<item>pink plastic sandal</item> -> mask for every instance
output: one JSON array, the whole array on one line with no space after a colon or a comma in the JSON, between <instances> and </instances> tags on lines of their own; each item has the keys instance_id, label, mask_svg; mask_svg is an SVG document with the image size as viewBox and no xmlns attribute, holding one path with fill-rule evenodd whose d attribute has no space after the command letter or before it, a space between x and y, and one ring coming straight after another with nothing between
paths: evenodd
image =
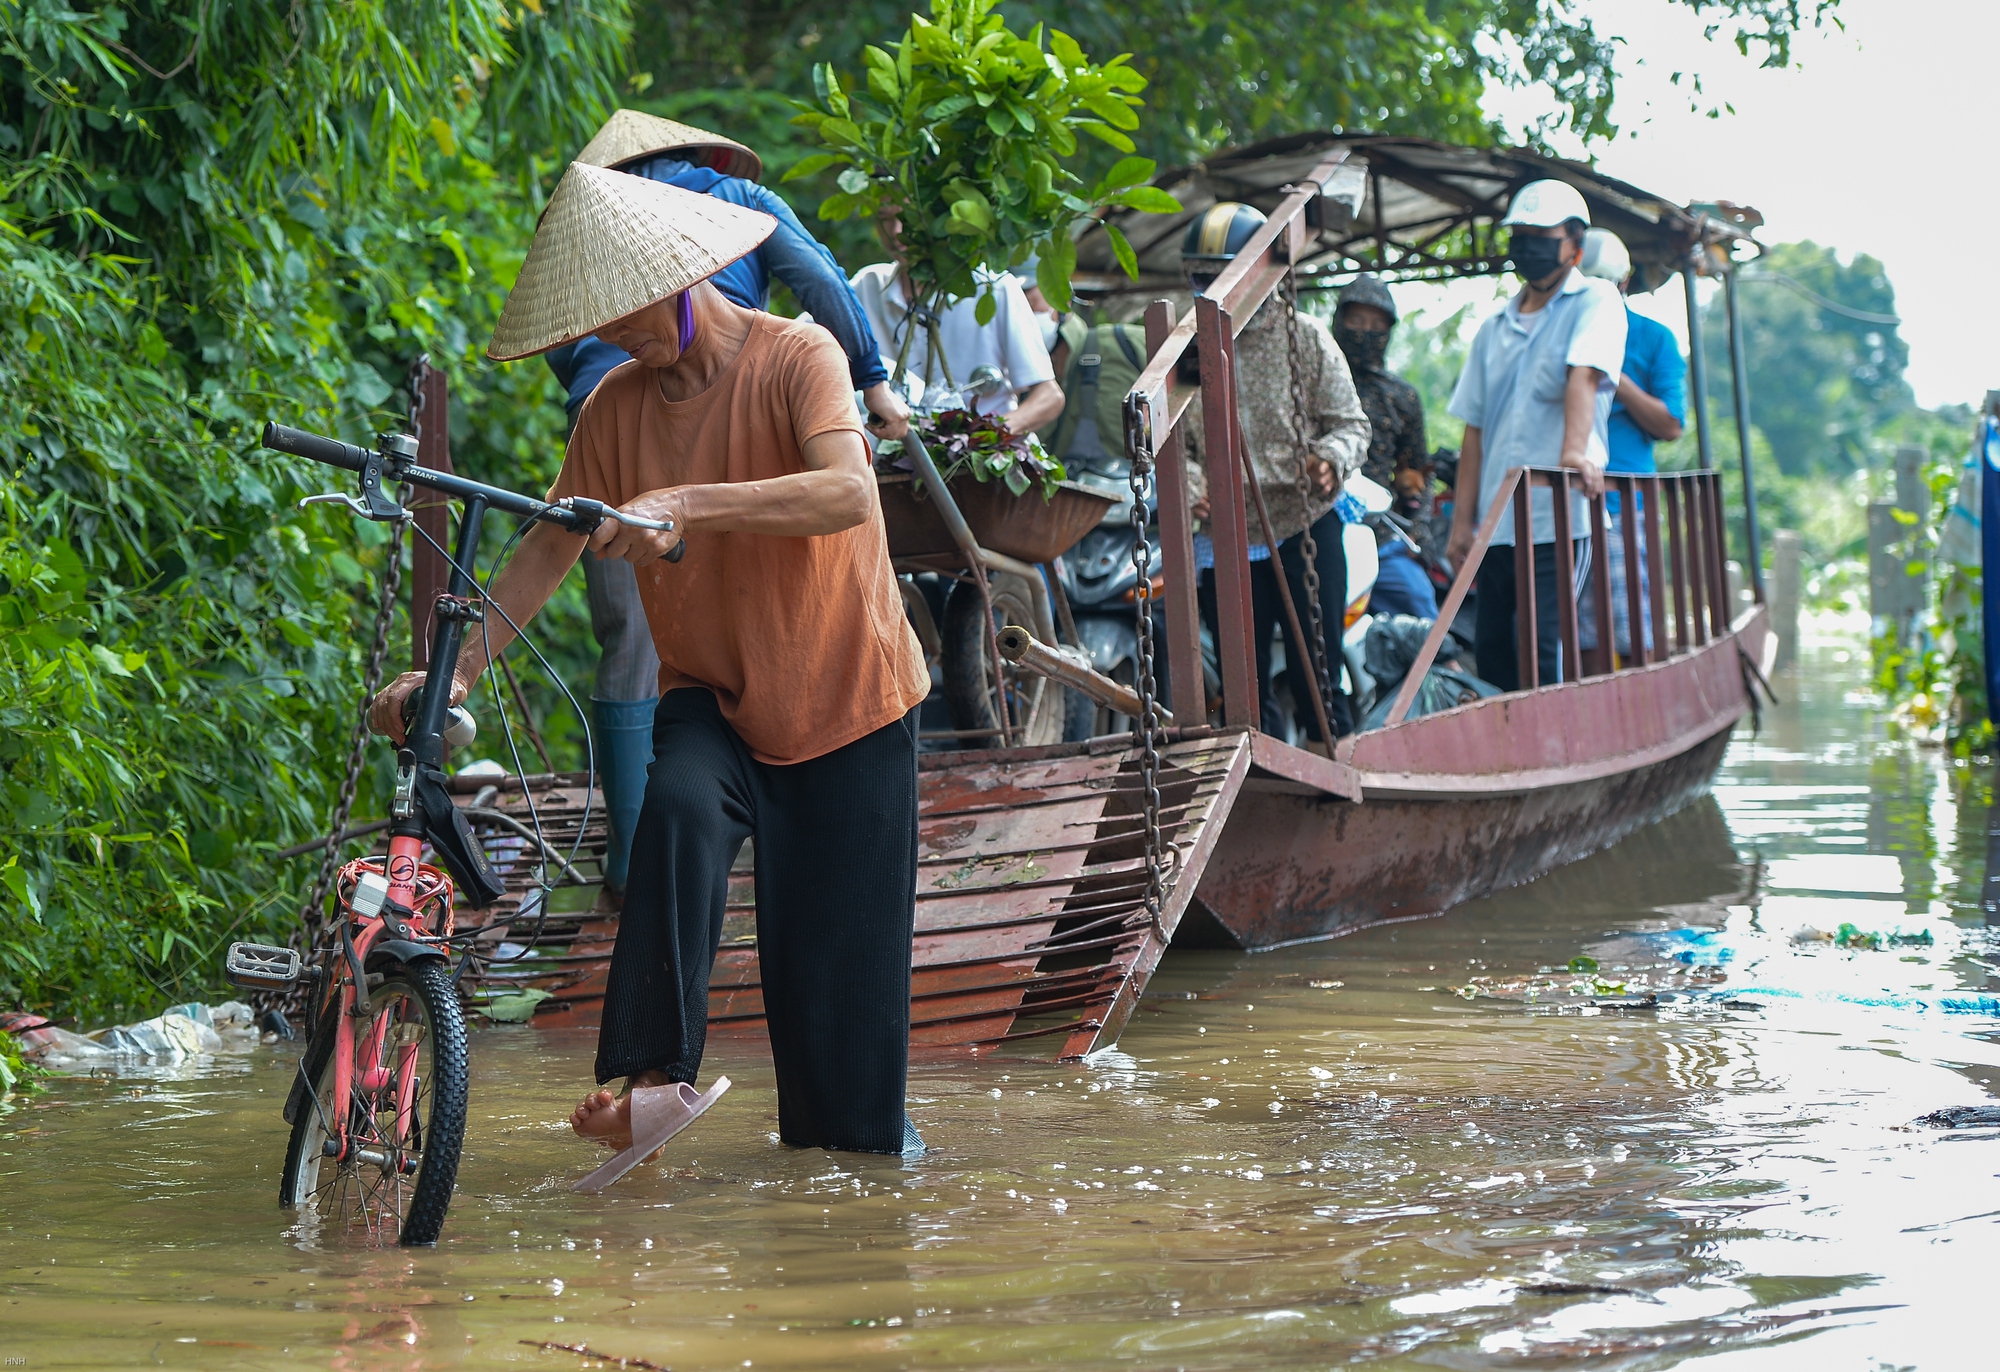
<instances>
[{"instance_id":1,"label":"pink plastic sandal","mask_svg":"<svg viewBox=\"0 0 2000 1372\"><path fill-rule=\"evenodd\" d=\"M731 1087L730 1079L721 1075L706 1093L698 1093L690 1083L675 1083L651 1087L634 1087L629 1094L633 1144L572 1186L574 1191L596 1193L615 1183L700 1117Z\"/></svg>"}]
</instances>

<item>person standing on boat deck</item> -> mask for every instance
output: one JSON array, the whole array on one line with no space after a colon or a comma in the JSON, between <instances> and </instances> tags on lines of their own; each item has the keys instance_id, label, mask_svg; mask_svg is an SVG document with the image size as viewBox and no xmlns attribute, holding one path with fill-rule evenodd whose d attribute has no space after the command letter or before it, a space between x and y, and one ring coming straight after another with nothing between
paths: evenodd
<instances>
[{"instance_id":1,"label":"person standing on boat deck","mask_svg":"<svg viewBox=\"0 0 2000 1372\"><path fill-rule=\"evenodd\" d=\"M696 1080L706 1041L709 975L724 925L730 869L745 840L754 839L759 968L779 1096L779 1135L787 1144L890 1154L922 1147L904 1116L917 841L915 710L930 688L922 652L905 618L846 362L827 330L734 305L709 279L773 232L772 217L658 182L574 163L554 192L487 351L496 360L518 359L592 333L633 356L601 381L581 410L550 498L590 498L669 525L666 533L605 522L588 540L591 550L631 564L662 669L653 754L605 996L595 1078L645 1087ZM457 701L559 585L586 542L551 523L534 523L490 588L483 632L469 635L452 696ZM570 1117L578 1134L621 1148L631 1145L630 1100L597 1090ZM422 676L408 673L376 697L371 716L378 731L401 734L400 709Z\"/></svg>"},{"instance_id":2,"label":"person standing on boat deck","mask_svg":"<svg viewBox=\"0 0 2000 1372\"><path fill-rule=\"evenodd\" d=\"M875 337L831 253L811 236L782 199L758 184L762 164L754 151L728 138L633 110L615 111L577 157L583 163L631 173L769 215L777 222L770 238L714 275L712 283L730 302L747 309L765 310L773 277L789 288L802 307L833 334L846 356L849 378L879 422L870 429L884 439L906 433L908 410L888 384ZM633 568L623 559L587 554L583 560L592 631L601 649L592 695L598 769L605 794L608 826L604 873L606 893L615 900L625 887L632 831L637 821L652 751L652 720L658 697L660 668L645 621ZM592 335L546 353L549 367L564 388L570 423L602 379L630 356L608 340Z\"/></svg>"},{"instance_id":3,"label":"person standing on boat deck","mask_svg":"<svg viewBox=\"0 0 2000 1372\"><path fill-rule=\"evenodd\" d=\"M1634 311L1626 304L1627 344L1607 427L1609 459L1607 473L1655 473L1654 442L1671 442L1681 437L1685 420L1684 389L1686 366L1672 332L1658 321ZM1579 270L1585 275L1612 282L1628 299L1632 265L1624 243L1607 229L1590 228ZM1608 545L1615 649L1622 655L1630 654L1629 611L1625 587L1625 550L1619 527L1620 492L1610 491L1605 500L1613 523ZM1639 540L1643 642L1650 651L1652 645L1643 524L1635 528Z\"/></svg>"},{"instance_id":4,"label":"person standing on boat deck","mask_svg":"<svg viewBox=\"0 0 2000 1372\"><path fill-rule=\"evenodd\" d=\"M1272 297L1249 321L1235 341L1235 370L1242 434L1279 544L1279 556L1303 629L1311 633L1302 548L1304 529L1312 528L1328 658L1337 680L1328 719L1337 735L1354 729L1351 701L1338 687L1341 636L1347 604L1343 520L1334 505L1343 482L1360 468L1370 447L1370 426L1345 359L1322 320L1291 310L1298 329L1308 433L1296 432L1292 357L1284 301ZM1252 206L1220 201L1191 221L1182 245L1182 266L1195 295L1206 290L1267 219ZM1249 518L1253 645L1261 717L1268 731L1279 716L1271 682L1271 638L1285 622L1277 578L1253 505ZM1186 461L1193 514L1204 526L1210 515L1203 452L1204 432L1198 395L1178 428ZM1213 542L1204 530L1194 536L1200 610L1212 633L1219 633ZM1325 750L1309 701L1300 696L1297 712L1311 742ZM1302 506L1299 491L1300 439L1307 443L1308 493ZM1291 680L1310 690L1311 667L1295 663ZM1286 662L1297 657L1287 629ZM1189 348L1183 362L1198 367L1195 350Z\"/></svg>"},{"instance_id":5,"label":"person standing on boat deck","mask_svg":"<svg viewBox=\"0 0 2000 1372\"><path fill-rule=\"evenodd\" d=\"M1408 472L1427 490L1430 466L1422 401L1415 387L1386 367L1386 348L1399 314L1392 294L1377 277L1364 273L1339 290L1331 332L1348 364L1359 399L1370 425L1370 445L1360 473L1394 493L1400 493L1399 477ZM1428 574L1402 537L1378 538L1380 559L1376 583L1370 594L1370 611L1379 614L1406 614L1430 620L1438 616L1436 593ZM1412 533L1420 542L1430 535L1421 524Z\"/></svg>"},{"instance_id":6,"label":"person standing on boat deck","mask_svg":"<svg viewBox=\"0 0 2000 1372\"><path fill-rule=\"evenodd\" d=\"M861 268L850 280L853 293L891 362L901 355L903 368L923 381L925 409L939 410L933 398L947 392L959 394L965 408L999 419L1003 427L1020 434L1031 433L1061 415L1064 402L1041 325L1019 281L1011 273L977 273L982 285L991 283L997 309L992 319L982 326L977 319L978 296L953 300L938 311L935 336L912 317L909 302L911 283L903 261L900 210L888 208L878 218L877 231L893 260Z\"/></svg>"},{"instance_id":7,"label":"person standing on boat deck","mask_svg":"<svg viewBox=\"0 0 2000 1372\"><path fill-rule=\"evenodd\" d=\"M1601 492L1607 455L1606 425L1626 342L1625 310L1615 286L1577 272L1590 213L1580 193L1563 181L1543 180L1527 184L1515 196L1503 223L1511 229L1510 256L1523 288L1480 327L1448 409L1466 423L1448 553L1454 569L1461 568L1507 472L1518 467L1562 467L1575 473L1570 515L1578 586L1584 583L1589 545L1586 496ZM1503 516L1477 573L1475 648L1479 676L1504 690L1519 689L1513 520ZM1562 662L1556 609L1553 492L1539 487L1531 495L1538 673L1543 685L1560 681L1576 667Z\"/></svg>"}]
</instances>

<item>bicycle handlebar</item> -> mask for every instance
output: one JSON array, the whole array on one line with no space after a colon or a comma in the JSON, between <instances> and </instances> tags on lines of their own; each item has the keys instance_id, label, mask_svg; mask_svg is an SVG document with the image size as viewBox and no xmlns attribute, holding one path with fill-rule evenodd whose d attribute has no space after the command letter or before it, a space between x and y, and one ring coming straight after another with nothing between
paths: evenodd
<instances>
[{"instance_id":1,"label":"bicycle handlebar","mask_svg":"<svg viewBox=\"0 0 2000 1372\"><path fill-rule=\"evenodd\" d=\"M263 446L347 470L364 473L364 486L368 486L370 464L386 477L419 485L462 499L480 499L487 507L527 519L548 521L579 535L591 535L605 519L614 519L629 526L673 533L672 524L625 514L598 501L579 497L554 504L416 465L412 453L414 441L406 437L385 436L379 452L282 425L267 423L263 432ZM687 550L683 539L664 556L669 563L679 563Z\"/></svg>"},{"instance_id":2,"label":"bicycle handlebar","mask_svg":"<svg viewBox=\"0 0 2000 1372\"><path fill-rule=\"evenodd\" d=\"M262 438L262 446L359 473L373 454L368 450L344 442L274 423L266 423Z\"/></svg>"}]
</instances>

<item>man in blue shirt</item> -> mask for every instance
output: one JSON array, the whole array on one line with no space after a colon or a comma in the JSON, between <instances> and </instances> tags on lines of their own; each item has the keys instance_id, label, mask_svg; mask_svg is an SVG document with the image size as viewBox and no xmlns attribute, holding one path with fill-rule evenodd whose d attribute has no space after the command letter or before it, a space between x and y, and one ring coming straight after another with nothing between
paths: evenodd
<instances>
[{"instance_id":1,"label":"man in blue shirt","mask_svg":"<svg viewBox=\"0 0 2000 1372\"><path fill-rule=\"evenodd\" d=\"M1466 566L1480 523L1514 468L1564 467L1573 471L1568 525L1578 583L1587 569L1587 497L1601 492L1607 457L1606 423L1626 342L1625 309L1614 285L1578 273L1591 213L1581 194L1567 182L1545 178L1517 190L1503 223L1510 229L1508 255L1523 289L1480 326L1449 404L1449 413L1465 421L1448 555L1455 570ZM1517 587L1513 520L1501 519L1476 573L1475 651L1479 676L1506 692L1522 688L1516 632ZM1556 610L1556 530L1552 491L1537 488L1529 496L1538 682L1544 686L1576 677L1580 664L1563 662Z\"/></svg>"},{"instance_id":2,"label":"man in blue shirt","mask_svg":"<svg viewBox=\"0 0 2000 1372\"><path fill-rule=\"evenodd\" d=\"M772 276L784 283L814 320L833 334L847 357L851 379L872 414L868 428L879 438L899 438L908 431L909 410L890 387L876 338L833 254L809 234L785 201L757 183L762 162L750 148L718 135L632 110L617 110L575 160L640 176L768 214L778 225L760 246L707 279L733 303L753 311L767 309ZM585 554L583 562L592 626L601 651L593 692L597 757L609 828L603 876L610 895L621 896L652 751L653 723L660 667L641 604L632 563ZM572 423L584 402L612 369L631 359L629 354L593 336L548 352L548 364L567 393L566 408Z\"/></svg>"},{"instance_id":3,"label":"man in blue shirt","mask_svg":"<svg viewBox=\"0 0 2000 1372\"><path fill-rule=\"evenodd\" d=\"M1671 442L1681 437L1685 420L1684 389L1686 366L1671 330L1657 321L1633 311L1627 306L1627 347L1608 423L1609 473L1650 474L1657 470L1653 450L1655 442ZM1587 233L1581 272L1588 276L1611 281L1626 294L1632 269L1629 254L1622 241L1609 231L1593 227ZM1609 562L1615 647L1621 655L1630 655L1623 541L1619 523L1619 496L1614 492L1607 496L1607 511L1612 521ZM1585 628L1584 642L1595 642L1594 630ZM1643 638L1649 649L1653 638L1648 624ZM1647 587L1642 565L1642 609ZM1639 534L1644 558L1643 526Z\"/></svg>"}]
</instances>

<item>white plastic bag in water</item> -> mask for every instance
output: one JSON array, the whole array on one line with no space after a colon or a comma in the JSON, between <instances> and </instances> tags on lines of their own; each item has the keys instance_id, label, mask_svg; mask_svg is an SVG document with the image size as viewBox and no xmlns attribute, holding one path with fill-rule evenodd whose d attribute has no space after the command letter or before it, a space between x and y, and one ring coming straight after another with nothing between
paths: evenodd
<instances>
[{"instance_id":1,"label":"white plastic bag in water","mask_svg":"<svg viewBox=\"0 0 2000 1372\"><path fill-rule=\"evenodd\" d=\"M222 1050L222 1041L214 1028L182 1012L187 1007L177 1007L172 1011L138 1023L110 1028L97 1035L97 1043L117 1054L174 1060Z\"/></svg>"}]
</instances>

